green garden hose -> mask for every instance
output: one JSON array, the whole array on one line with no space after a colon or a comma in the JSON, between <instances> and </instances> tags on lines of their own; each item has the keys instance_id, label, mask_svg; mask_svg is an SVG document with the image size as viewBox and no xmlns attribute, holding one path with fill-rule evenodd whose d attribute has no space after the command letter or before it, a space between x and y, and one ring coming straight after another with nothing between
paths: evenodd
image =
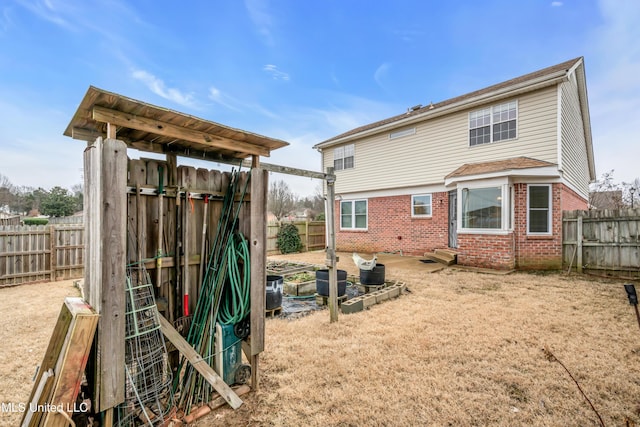
<instances>
[{"instance_id":1,"label":"green garden hose","mask_svg":"<svg viewBox=\"0 0 640 427\"><path fill-rule=\"evenodd\" d=\"M240 233L236 233L227 246L226 251L228 274L228 283L220 307L217 320L223 325L235 324L243 320L249 314L250 308L250 255L247 241Z\"/></svg>"}]
</instances>

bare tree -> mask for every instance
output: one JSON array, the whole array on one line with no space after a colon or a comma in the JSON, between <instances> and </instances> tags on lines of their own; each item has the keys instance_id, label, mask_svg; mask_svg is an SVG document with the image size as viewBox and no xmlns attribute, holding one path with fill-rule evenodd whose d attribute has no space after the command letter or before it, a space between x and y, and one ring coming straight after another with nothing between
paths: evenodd
<instances>
[{"instance_id":1,"label":"bare tree","mask_svg":"<svg viewBox=\"0 0 640 427\"><path fill-rule=\"evenodd\" d=\"M591 185L589 197L589 205L591 209L620 209L626 207L623 198L623 186L614 182L614 178L613 176L614 170L611 170L602 174L601 178Z\"/></svg>"},{"instance_id":2,"label":"bare tree","mask_svg":"<svg viewBox=\"0 0 640 427\"><path fill-rule=\"evenodd\" d=\"M277 219L279 221L294 210L296 201L296 197L288 185L282 179L271 183L269 191L267 203L268 205L268 209Z\"/></svg>"},{"instance_id":3,"label":"bare tree","mask_svg":"<svg viewBox=\"0 0 640 427\"><path fill-rule=\"evenodd\" d=\"M12 203L14 199L14 187L7 177L1 174L0 175L0 210L4 209Z\"/></svg>"}]
</instances>

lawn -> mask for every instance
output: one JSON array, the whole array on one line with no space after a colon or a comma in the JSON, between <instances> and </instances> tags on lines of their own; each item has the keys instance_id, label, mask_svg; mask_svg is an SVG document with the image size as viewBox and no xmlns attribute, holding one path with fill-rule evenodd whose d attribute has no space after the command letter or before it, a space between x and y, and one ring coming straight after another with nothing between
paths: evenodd
<instances>
[{"instance_id":1,"label":"lawn","mask_svg":"<svg viewBox=\"0 0 640 427\"><path fill-rule=\"evenodd\" d=\"M386 263L386 278L404 280L411 292L356 314L341 315L337 323L330 323L327 309L296 319L268 319L266 323L266 350L261 355L260 390L243 396L245 403L238 411L220 409L199 420L196 425L252 425L295 426L305 425L376 426L405 425L601 426L598 415L607 426L640 425L640 329L622 286L623 282L560 274L528 274L494 275L448 269L430 274L418 263L407 265ZM0 289L0 315L3 341L0 395L1 402L25 402L29 395L33 373L40 360L65 294L76 294L68 284L63 282ZM286 259L321 263L324 254L296 254ZM1 425L16 425L15 413L0 415ZM341 267L355 273L349 254L342 254ZM561 363L566 367L595 408L595 412Z\"/></svg>"}]
</instances>

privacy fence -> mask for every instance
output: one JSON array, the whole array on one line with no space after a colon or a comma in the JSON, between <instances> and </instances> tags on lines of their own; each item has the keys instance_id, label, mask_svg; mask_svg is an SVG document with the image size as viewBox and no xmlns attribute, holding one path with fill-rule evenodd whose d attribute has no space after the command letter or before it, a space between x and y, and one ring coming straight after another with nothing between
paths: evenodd
<instances>
[{"instance_id":1,"label":"privacy fence","mask_svg":"<svg viewBox=\"0 0 640 427\"><path fill-rule=\"evenodd\" d=\"M290 223L296 226L298 230L303 246L302 252L325 249L326 245L326 237L325 221L292 221L290 222L273 222L268 224L267 229L267 255L279 254L280 252L277 246L277 237L281 224Z\"/></svg>"},{"instance_id":2,"label":"privacy fence","mask_svg":"<svg viewBox=\"0 0 640 427\"><path fill-rule=\"evenodd\" d=\"M82 277L84 266L84 247L83 242L84 224L61 225L31 226L0 226L0 287L40 281L51 281L78 278Z\"/></svg>"},{"instance_id":3,"label":"privacy fence","mask_svg":"<svg viewBox=\"0 0 640 427\"><path fill-rule=\"evenodd\" d=\"M615 210L565 211L563 215L563 264L567 270L614 277L635 279L640 278L640 209Z\"/></svg>"},{"instance_id":4,"label":"privacy fence","mask_svg":"<svg viewBox=\"0 0 640 427\"><path fill-rule=\"evenodd\" d=\"M42 226L0 225L0 287L43 281L63 280L84 277L84 225L80 223L70 224L51 224ZM325 221L294 221L293 223L298 229L303 245L303 251L321 250L325 248ZM268 228L268 254L279 254L277 246L277 234L280 227L280 223L269 223ZM82 222L77 218L72 221Z\"/></svg>"}]
</instances>

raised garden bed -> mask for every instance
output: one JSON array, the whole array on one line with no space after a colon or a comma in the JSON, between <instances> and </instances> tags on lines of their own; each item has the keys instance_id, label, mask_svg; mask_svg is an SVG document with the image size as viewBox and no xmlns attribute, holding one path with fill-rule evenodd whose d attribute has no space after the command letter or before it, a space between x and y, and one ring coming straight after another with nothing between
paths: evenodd
<instances>
[{"instance_id":1,"label":"raised garden bed","mask_svg":"<svg viewBox=\"0 0 640 427\"><path fill-rule=\"evenodd\" d=\"M313 295L316 291L315 271L304 271L300 272L285 275L284 286L284 291L286 295L300 296Z\"/></svg>"},{"instance_id":2,"label":"raised garden bed","mask_svg":"<svg viewBox=\"0 0 640 427\"><path fill-rule=\"evenodd\" d=\"M266 266L267 274L276 275L281 275L285 276L291 274L308 270L312 270L318 268L312 264L291 262L285 261L268 261Z\"/></svg>"}]
</instances>

